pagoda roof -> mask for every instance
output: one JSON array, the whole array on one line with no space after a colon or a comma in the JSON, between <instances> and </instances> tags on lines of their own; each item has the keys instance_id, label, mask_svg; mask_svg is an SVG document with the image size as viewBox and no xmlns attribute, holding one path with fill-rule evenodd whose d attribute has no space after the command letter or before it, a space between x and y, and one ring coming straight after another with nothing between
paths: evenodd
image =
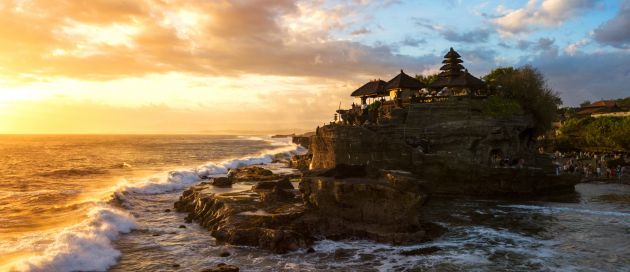
<instances>
[{"instance_id":1,"label":"pagoda roof","mask_svg":"<svg viewBox=\"0 0 630 272\"><path fill-rule=\"evenodd\" d=\"M389 90L390 89L406 89L419 90L425 87L426 87L426 85L417 79L406 74L405 74L402 69L399 74L395 77L386 83L385 89Z\"/></svg>"},{"instance_id":2,"label":"pagoda roof","mask_svg":"<svg viewBox=\"0 0 630 272\"><path fill-rule=\"evenodd\" d=\"M464 66L458 63L447 63L441 67L440 66L440 70L444 71L447 70L455 69L456 70L461 70L465 69Z\"/></svg>"},{"instance_id":3,"label":"pagoda roof","mask_svg":"<svg viewBox=\"0 0 630 272\"><path fill-rule=\"evenodd\" d=\"M444 57L445 58L461 58L461 56L451 47L449 51Z\"/></svg>"},{"instance_id":4,"label":"pagoda roof","mask_svg":"<svg viewBox=\"0 0 630 272\"><path fill-rule=\"evenodd\" d=\"M457 75L442 73L440 75L435 81L429 85L434 88L453 87L459 87L478 88L482 87L485 83L483 81L467 72L463 72Z\"/></svg>"},{"instance_id":5,"label":"pagoda roof","mask_svg":"<svg viewBox=\"0 0 630 272\"><path fill-rule=\"evenodd\" d=\"M368 97L383 96L387 96L385 86L387 84L385 81L378 79L380 80L373 80L367 83L360 87L351 94L351 96L356 97L363 97L370 96Z\"/></svg>"},{"instance_id":6,"label":"pagoda roof","mask_svg":"<svg viewBox=\"0 0 630 272\"><path fill-rule=\"evenodd\" d=\"M441 62L446 64L451 63L463 63L463 60L459 59L445 59Z\"/></svg>"}]
</instances>

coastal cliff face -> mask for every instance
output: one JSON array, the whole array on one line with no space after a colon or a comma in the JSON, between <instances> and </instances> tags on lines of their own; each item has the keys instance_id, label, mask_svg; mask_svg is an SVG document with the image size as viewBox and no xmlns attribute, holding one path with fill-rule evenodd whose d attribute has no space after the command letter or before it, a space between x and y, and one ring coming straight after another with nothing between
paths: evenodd
<instances>
[{"instance_id":1,"label":"coastal cliff face","mask_svg":"<svg viewBox=\"0 0 630 272\"><path fill-rule=\"evenodd\" d=\"M571 191L577 180L568 177L560 178L552 177L554 167L549 159L538 155L532 142L532 119L526 115L518 115L500 118L490 116L482 113L482 101L471 99L460 99L441 103L413 104L406 108L394 108L374 125L356 126L333 124L319 128L311 139L311 151L313 155L310 166L311 170L334 167L339 164L364 165L380 169L400 169L413 172L419 178L427 181L433 192L443 193L484 195L525 194L534 194L546 191ZM518 164L518 169L497 167L506 162L513 165Z\"/></svg>"}]
</instances>

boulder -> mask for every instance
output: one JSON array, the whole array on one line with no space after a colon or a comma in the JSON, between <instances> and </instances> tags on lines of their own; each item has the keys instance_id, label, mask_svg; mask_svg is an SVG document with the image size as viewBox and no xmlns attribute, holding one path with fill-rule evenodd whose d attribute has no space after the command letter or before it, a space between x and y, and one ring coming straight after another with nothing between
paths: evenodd
<instances>
[{"instance_id":1,"label":"boulder","mask_svg":"<svg viewBox=\"0 0 630 272\"><path fill-rule=\"evenodd\" d=\"M232 185L232 180L226 177L216 177L211 180L210 184L217 187L231 187Z\"/></svg>"},{"instance_id":2,"label":"boulder","mask_svg":"<svg viewBox=\"0 0 630 272\"><path fill-rule=\"evenodd\" d=\"M227 178L233 183L242 182L254 182L270 180L278 180L282 176L274 174L271 170L258 166L249 166L247 167L243 167L229 170Z\"/></svg>"}]
</instances>

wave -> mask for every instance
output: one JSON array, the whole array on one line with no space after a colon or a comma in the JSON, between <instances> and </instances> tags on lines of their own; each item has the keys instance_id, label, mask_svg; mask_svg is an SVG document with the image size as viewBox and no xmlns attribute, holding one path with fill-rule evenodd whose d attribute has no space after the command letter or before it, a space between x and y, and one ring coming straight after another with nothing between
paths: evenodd
<instances>
[{"instance_id":1,"label":"wave","mask_svg":"<svg viewBox=\"0 0 630 272\"><path fill-rule=\"evenodd\" d=\"M286 145L286 144L281 147L265 151L255 156L229 160L217 163L211 163L189 170L179 170L158 174L148 178L143 181L131 184L125 183L118 185L114 197L119 200L124 200L124 193L149 194L159 194L183 189L201 181L201 177L214 177L226 175L230 169L252 165L272 163L277 156L289 156L295 154L303 154L307 150L294 144Z\"/></svg>"},{"instance_id":2,"label":"wave","mask_svg":"<svg viewBox=\"0 0 630 272\"><path fill-rule=\"evenodd\" d=\"M135 219L129 212L114 206L127 207L126 196L130 194L159 194L183 189L200 181L202 176L217 176L226 175L229 169L250 165L272 163L277 155L287 155L305 153L305 149L292 144L283 144L280 148L273 144L273 149L263 151L258 155L203 165L193 169L187 169L164 172L149 177L140 182L132 183L125 182L112 188L112 197L110 205L104 202L91 202L95 205L89 210L87 219L78 224L65 228L52 239L52 243L48 245L41 255L35 256L20 260L13 268L19 271L104 271L116 264L121 253L113 247L112 241L118 238L121 233L127 233L136 227ZM66 174L60 170L55 174Z\"/></svg>"},{"instance_id":3,"label":"wave","mask_svg":"<svg viewBox=\"0 0 630 272\"><path fill-rule=\"evenodd\" d=\"M22 260L15 265L14 269L22 271L103 271L116 263L121 253L112 246L112 240L116 240L121 233L129 233L135 226L135 220L130 214L122 210L114 208L104 203L98 203L89 210L87 219L78 224L64 229L57 234L53 241L44 251L42 255L35 256Z\"/></svg>"},{"instance_id":4,"label":"wave","mask_svg":"<svg viewBox=\"0 0 630 272\"><path fill-rule=\"evenodd\" d=\"M38 176L49 177L56 177L60 178L78 176L82 176L95 175L106 174L109 172L105 169L90 167L85 168L81 168L61 169L47 172L39 173Z\"/></svg>"},{"instance_id":5,"label":"wave","mask_svg":"<svg viewBox=\"0 0 630 272\"><path fill-rule=\"evenodd\" d=\"M546 214L549 214L561 212L572 212L581 213L599 216L609 216L622 217L626 217L630 216L630 213L611 211L604 211L585 209L574 208L564 207L551 207L528 205L499 205L499 207L503 207L520 209L533 210L539 211Z\"/></svg>"}]
</instances>

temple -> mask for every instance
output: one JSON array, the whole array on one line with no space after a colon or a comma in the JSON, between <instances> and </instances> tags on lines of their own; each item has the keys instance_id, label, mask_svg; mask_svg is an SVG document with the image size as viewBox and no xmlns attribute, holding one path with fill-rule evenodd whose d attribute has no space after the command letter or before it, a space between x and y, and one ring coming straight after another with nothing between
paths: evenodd
<instances>
[{"instance_id":1,"label":"temple","mask_svg":"<svg viewBox=\"0 0 630 272\"><path fill-rule=\"evenodd\" d=\"M404 109L413 104L439 103L451 100L472 99L482 99L487 97L484 92L485 82L470 74L462 64L464 62L459 54L451 47L444 57L440 71L435 80L427 84L407 74L402 70L393 78L386 82L382 80L372 80L354 91L350 96L360 98L360 105L353 104L352 108L348 110L337 109L340 118L335 117L335 122L358 125L367 124L386 123L396 115L396 109Z\"/></svg>"}]
</instances>

